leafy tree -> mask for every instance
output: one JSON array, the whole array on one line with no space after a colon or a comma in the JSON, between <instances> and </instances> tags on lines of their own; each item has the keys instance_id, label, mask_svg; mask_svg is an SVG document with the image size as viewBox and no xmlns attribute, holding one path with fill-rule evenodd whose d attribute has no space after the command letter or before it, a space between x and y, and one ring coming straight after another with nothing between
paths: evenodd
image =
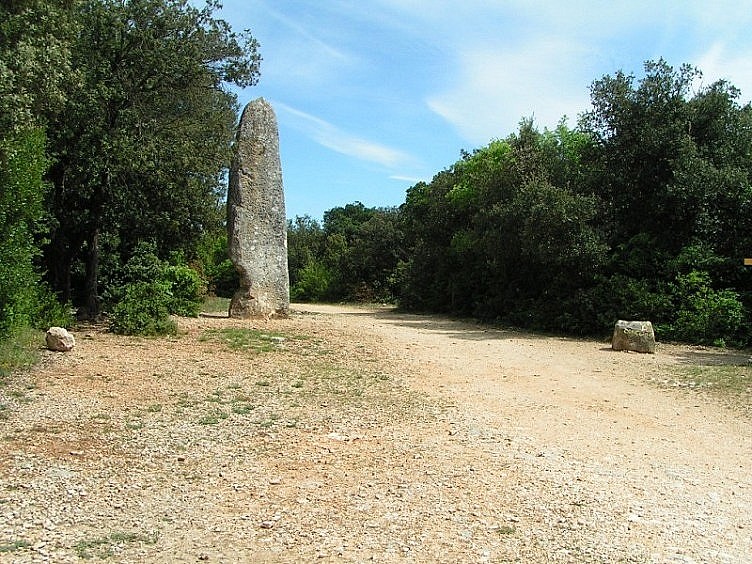
<instances>
[{"instance_id":1,"label":"leafy tree","mask_svg":"<svg viewBox=\"0 0 752 564\"><path fill-rule=\"evenodd\" d=\"M602 203L602 222L614 252L607 267L614 276L626 277L650 294L663 297L656 301L676 303L674 310L661 310L662 327L700 327L707 308L686 307L680 304L696 303L694 285L673 281L684 280L694 272L702 272L707 295L734 296L750 305L750 282L740 263L752 244L750 149L752 142L752 108L738 104L739 91L722 80L692 93L693 84L700 72L686 64L676 69L662 60L646 63L642 79L620 73L594 82L591 92L594 109L582 118L582 127L596 140L597 150L590 154L593 171L589 184ZM735 313L723 308L735 321L714 326L719 338L738 339ZM672 330L664 333L685 339L709 340L703 331ZM636 314L647 316L652 312L644 310Z\"/></svg>"},{"instance_id":2,"label":"leafy tree","mask_svg":"<svg viewBox=\"0 0 752 564\"><path fill-rule=\"evenodd\" d=\"M49 162L45 149L46 138L44 128L47 121L64 103L64 84L76 78L71 69L68 43L74 31L69 8L70 2L60 1L17 0L0 4L0 281L0 340L24 325L44 325L49 321L65 326L71 321L65 307L58 304L40 282L38 239L47 231L45 197L47 190L44 177Z\"/></svg>"},{"instance_id":3,"label":"leafy tree","mask_svg":"<svg viewBox=\"0 0 752 564\"><path fill-rule=\"evenodd\" d=\"M3 136L29 128L44 126L47 120L63 107L66 99L66 89L76 82L78 77L71 60L70 43L75 35L77 28L73 15L74 0L7 0L0 4L0 130Z\"/></svg>"},{"instance_id":4,"label":"leafy tree","mask_svg":"<svg viewBox=\"0 0 752 564\"><path fill-rule=\"evenodd\" d=\"M50 206L57 222L45 254L54 286L65 297L72 296L74 285L80 288L84 311L90 315L99 313L99 285L101 247L103 240L117 241L122 258L129 257L138 241L146 237L155 239L163 256L176 249L193 252L201 231L219 221L217 203L222 191L223 169L228 163L237 109L235 96L223 86L228 83L244 86L256 83L260 59L256 42L247 31L236 35L226 22L212 16L219 4L213 0L198 9L185 0L80 0L76 13L81 30L72 49L72 63L81 73L80 84L69 93L67 103L48 130L56 161L50 174L54 186ZM85 266L82 280L72 279L77 259Z\"/></svg>"}]
</instances>

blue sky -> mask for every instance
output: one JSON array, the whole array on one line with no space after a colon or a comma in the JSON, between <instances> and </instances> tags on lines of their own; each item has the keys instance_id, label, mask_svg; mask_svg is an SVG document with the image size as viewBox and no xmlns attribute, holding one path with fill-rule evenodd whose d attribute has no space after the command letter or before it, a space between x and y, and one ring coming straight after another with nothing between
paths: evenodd
<instances>
[{"instance_id":1,"label":"blue sky","mask_svg":"<svg viewBox=\"0 0 752 564\"><path fill-rule=\"evenodd\" d=\"M250 29L259 42L263 60L259 85L238 92L241 105L262 96L271 102L278 117L287 217L307 214L318 220L330 208L361 200L368 207L403 204L406 189L455 163L463 149L470 151L516 131L521 118L532 116L539 128L553 127L565 114L573 127L579 114L589 108L589 85L596 79L621 69L639 77L645 60L663 57L673 66L690 63L702 69L704 85L723 77L742 90L742 102L752 99L752 0L721 1L461 0L224 0L224 8L217 15L227 20L235 30Z\"/></svg>"}]
</instances>

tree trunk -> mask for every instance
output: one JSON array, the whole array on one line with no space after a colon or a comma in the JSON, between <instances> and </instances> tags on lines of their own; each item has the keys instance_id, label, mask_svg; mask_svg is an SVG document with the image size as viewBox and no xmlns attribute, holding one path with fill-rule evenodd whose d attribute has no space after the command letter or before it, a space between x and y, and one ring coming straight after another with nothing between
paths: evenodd
<instances>
[{"instance_id":1,"label":"tree trunk","mask_svg":"<svg viewBox=\"0 0 752 564\"><path fill-rule=\"evenodd\" d=\"M85 294L85 304L84 309L81 313L84 318L94 320L98 318L101 312L100 309L101 306L98 291L99 257L99 237L100 233L99 228L95 228L92 233L88 242L86 261Z\"/></svg>"}]
</instances>

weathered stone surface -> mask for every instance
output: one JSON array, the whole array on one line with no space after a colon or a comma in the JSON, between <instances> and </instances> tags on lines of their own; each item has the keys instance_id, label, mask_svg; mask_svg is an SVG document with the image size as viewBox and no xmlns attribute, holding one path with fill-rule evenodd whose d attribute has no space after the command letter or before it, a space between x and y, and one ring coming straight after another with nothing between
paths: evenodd
<instances>
[{"instance_id":1,"label":"weathered stone surface","mask_svg":"<svg viewBox=\"0 0 752 564\"><path fill-rule=\"evenodd\" d=\"M229 179L228 202L228 239L229 255L240 276L240 287L231 301L229 313L230 317L246 318L253 317L286 316L289 311L289 276L288 272L286 220L277 121L271 105L262 97L249 103L242 114L237 136L236 151Z\"/></svg>"},{"instance_id":2,"label":"weathered stone surface","mask_svg":"<svg viewBox=\"0 0 752 564\"><path fill-rule=\"evenodd\" d=\"M67 352L71 350L75 347L75 338L66 329L59 327L51 327L46 333L46 344L48 349L57 352Z\"/></svg>"},{"instance_id":3,"label":"weathered stone surface","mask_svg":"<svg viewBox=\"0 0 752 564\"><path fill-rule=\"evenodd\" d=\"M619 351L623 350L644 353L655 353L656 344L653 327L651 321L632 321L618 320L615 325L612 341L612 349Z\"/></svg>"}]
</instances>

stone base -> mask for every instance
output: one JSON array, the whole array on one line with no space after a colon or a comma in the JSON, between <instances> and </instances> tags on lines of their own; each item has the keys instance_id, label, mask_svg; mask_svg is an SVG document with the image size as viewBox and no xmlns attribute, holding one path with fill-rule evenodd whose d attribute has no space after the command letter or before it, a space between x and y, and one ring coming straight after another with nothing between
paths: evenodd
<instances>
[{"instance_id":1,"label":"stone base","mask_svg":"<svg viewBox=\"0 0 752 564\"><path fill-rule=\"evenodd\" d=\"M284 304L275 303L271 300L265 298L263 294L254 295L248 291L241 289L235 293L230 303L229 312L229 317L242 319L279 317L284 318L288 317L289 313L289 307Z\"/></svg>"},{"instance_id":2,"label":"stone base","mask_svg":"<svg viewBox=\"0 0 752 564\"><path fill-rule=\"evenodd\" d=\"M631 351L654 354L656 345L653 327L651 321L630 321L618 320L615 325L612 341L612 349L619 351Z\"/></svg>"}]
</instances>

